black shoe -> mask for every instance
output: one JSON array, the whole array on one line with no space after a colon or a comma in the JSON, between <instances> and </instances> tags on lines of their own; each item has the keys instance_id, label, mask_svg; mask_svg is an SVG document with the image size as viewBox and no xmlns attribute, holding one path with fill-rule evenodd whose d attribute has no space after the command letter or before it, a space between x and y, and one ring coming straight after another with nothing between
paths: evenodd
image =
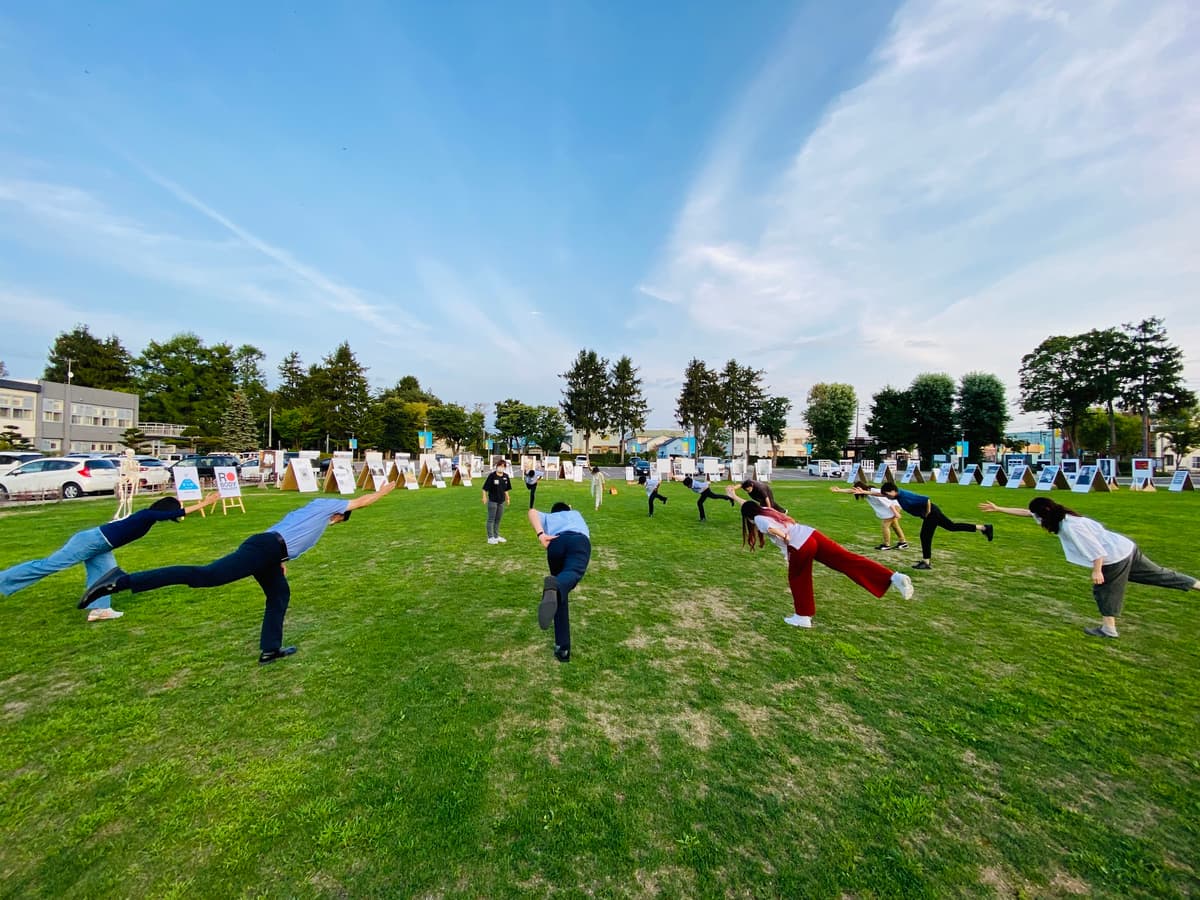
<instances>
[{"instance_id":1,"label":"black shoe","mask_svg":"<svg viewBox=\"0 0 1200 900\"><path fill-rule=\"evenodd\" d=\"M906 549L909 547L909 543L906 541L901 541L895 545L893 549Z\"/></svg>"},{"instance_id":2,"label":"black shoe","mask_svg":"<svg viewBox=\"0 0 1200 900\"><path fill-rule=\"evenodd\" d=\"M558 608L558 584L555 576L545 576L542 597L538 607L538 623L542 630L548 629L553 622Z\"/></svg>"},{"instance_id":3,"label":"black shoe","mask_svg":"<svg viewBox=\"0 0 1200 900\"><path fill-rule=\"evenodd\" d=\"M664 497L661 498L662 503L666 504L670 498Z\"/></svg>"},{"instance_id":4,"label":"black shoe","mask_svg":"<svg viewBox=\"0 0 1200 900\"><path fill-rule=\"evenodd\" d=\"M260 665L270 663L275 661L292 655L297 652L297 646L288 646L269 651L263 651L260 655L258 661Z\"/></svg>"},{"instance_id":5,"label":"black shoe","mask_svg":"<svg viewBox=\"0 0 1200 900\"><path fill-rule=\"evenodd\" d=\"M554 655L557 660L561 662L566 663L570 661L570 647L561 647L556 645L554 649Z\"/></svg>"},{"instance_id":6,"label":"black shoe","mask_svg":"<svg viewBox=\"0 0 1200 900\"><path fill-rule=\"evenodd\" d=\"M924 561L920 561L912 567L915 569L920 570L932 570L933 567L928 563Z\"/></svg>"},{"instance_id":7,"label":"black shoe","mask_svg":"<svg viewBox=\"0 0 1200 900\"><path fill-rule=\"evenodd\" d=\"M890 545L881 543L874 548L878 551L889 551L893 549Z\"/></svg>"},{"instance_id":8,"label":"black shoe","mask_svg":"<svg viewBox=\"0 0 1200 900\"><path fill-rule=\"evenodd\" d=\"M77 609L84 609L89 605L102 597L118 592L117 583L118 579L127 574L119 567L114 567L106 572L92 585L86 589L77 605Z\"/></svg>"},{"instance_id":9,"label":"black shoe","mask_svg":"<svg viewBox=\"0 0 1200 900\"><path fill-rule=\"evenodd\" d=\"M983 533L987 541L991 542L993 539L993 533L994 529L992 524L988 524L983 527Z\"/></svg>"}]
</instances>

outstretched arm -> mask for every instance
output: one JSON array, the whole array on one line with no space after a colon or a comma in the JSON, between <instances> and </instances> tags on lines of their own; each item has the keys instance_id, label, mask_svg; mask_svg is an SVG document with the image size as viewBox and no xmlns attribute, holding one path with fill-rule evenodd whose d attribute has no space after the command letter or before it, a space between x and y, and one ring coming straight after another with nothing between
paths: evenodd
<instances>
[{"instance_id":1,"label":"outstretched arm","mask_svg":"<svg viewBox=\"0 0 1200 900\"><path fill-rule=\"evenodd\" d=\"M348 505L348 512L371 505L380 499L393 491L396 487L397 482L387 482L380 489L369 495L365 495L351 500Z\"/></svg>"},{"instance_id":2,"label":"outstretched arm","mask_svg":"<svg viewBox=\"0 0 1200 900\"><path fill-rule=\"evenodd\" d=\"M212 493L199 502L183 508L184 514L191 514L200 512L208 507L215 505L220 498L220 493L214 490Z\"/></svg>"},{"instance_id":3,"label":"outstretched arm","mask_svg":"<svg viewBox=\"0 0 1200 900\"><path fill-rule=\"evenodd\" d=\"M725 488L725 494L739 506L745 503L745 499L737 495L737 487L730 485Z\"/></svg>"},{"instance_id":4,"label":"outstretched arm","mask_svg":"<svg viewBox=\"0 0 1200 900\"><path fill-rule=\"evenodd\" d=\"M986 512L997 512L1016 516L1029 517L1033 518L1033 513L1024 508L1019 508L1001 507L991 501L986 501L979 504L979 510Z\"/></svg>"}]
</instances>

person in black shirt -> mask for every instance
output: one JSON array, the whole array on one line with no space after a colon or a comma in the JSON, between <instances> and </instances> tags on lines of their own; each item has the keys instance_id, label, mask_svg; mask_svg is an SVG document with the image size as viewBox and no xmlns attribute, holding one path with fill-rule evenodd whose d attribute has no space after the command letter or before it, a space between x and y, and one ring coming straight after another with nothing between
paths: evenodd
<instances>
[{"instance_id":1,"label":"person in black shirt","mask_svg":"<svg viewBox=\"0 0 1200 900\"><path fill-rule=\"evenodd\" d=\"M749 498L765 508L774 509L787 515L787 510L778 505L775 499L770 485L761 481L749 478L744 478L739 487L748 494Z\"/></svg>"},{"instance_id":2,"label":"person in black shirt","mask_svg":"<svg viewBox=\"0 0 1200 900\"><path fill-rule=\"evenodd\" d=\"M499 525L505 508L510 502L511 482L507 473L508 462L502 457L498 457L495 462L495 468L487 477L482 487L482 502L487 506L487 535L489 544L506 543L506 539L499 535Z\"/></svg>"}]
</instances>

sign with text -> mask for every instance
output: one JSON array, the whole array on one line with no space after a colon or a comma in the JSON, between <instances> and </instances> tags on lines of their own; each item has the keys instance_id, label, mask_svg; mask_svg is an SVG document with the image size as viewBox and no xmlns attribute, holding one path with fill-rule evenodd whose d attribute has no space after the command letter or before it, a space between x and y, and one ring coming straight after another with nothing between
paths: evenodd
<instances>
[{"instance_id":1,"label":"sign with text","mask_svg":"<svg viewBox=\"0 0 1200 900\"><path fill-rule=\"evenodd\" d=\"M194 465L185 467L176 466L171 469L175 484L177 497L180 501L195 500L203 500L203 495L197 469Z\"/></svg>"},{"instance_id":2,"label":"sign with text","mask_svg":"<svg viewBox=\"0 0 1200 900\"><path fill-rule=\"evenodd\" d=\"M1190 473L1185 469L1177 469L1174 474L1168 490L1172 492L1194 491L1195 490Z\"/></svg>"},{"instance_id":3,"label":"sign with text","mask_svg":"<svg viewBox=\"0 0 1200 900\"><path fill-rule=\"evenodd\" d=\"M996 463L984 464L982 478L980 483L982 487L994 487L997 483L1001 486L1006 486L1008 478L1002 465Z\"/></svg>"},{"instance_id":4,"label":"sign with text","mask_svg":"<svg viewBox=\"0 0 1200 900\"><path fill-rule=\"evenodd\" d=\"M232 498L241 496L240 486L237 469L233 467L214 467L214 478L219 494L222 498Z\"/></svg>"},{"instance_id":5,"label":"sign with text","mask_svg":"<svg viewBox=\"0 0 1200 900\"><path fill-rule=\"evenodd\" d=\"M1144 489L1148 486L1153 487L1154 461L1148 458L1136 458L1132 460L1132 485L1133 489Z\"/></svg>"}]
</instances>

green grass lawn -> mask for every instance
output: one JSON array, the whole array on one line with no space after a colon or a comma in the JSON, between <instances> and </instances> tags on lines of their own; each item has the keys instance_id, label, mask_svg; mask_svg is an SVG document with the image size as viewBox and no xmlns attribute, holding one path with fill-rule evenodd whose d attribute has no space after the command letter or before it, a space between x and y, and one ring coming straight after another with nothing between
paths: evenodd
<instances>
[{"instance_id":1,"label":"green grass lawn","mask_svg":"<svg viewBox=\"0 0 1200 900\"><path fill-rule=\"evenodd\" d=\"M668 484L669 503L648 520L642 490L624 486L593 515L585 485L542 483L540 506L565 498L584 511L593 531L593 564L572 600L573 662L557 663L534 615L546 559L525 518L523 489L503 522L507 545L488 546L478 488L399 492L329 531L317 548L288 566L293 597L284 632L299 654L264 668L256 664L262 595L252 580L207 592L176 588L114 599L125 618L89 626L74 606L84 584L82 567L47 579L2 603L0 671L0 896L165 897L310 896L1186 896L1200 893L1200 595L1131 586L1118 642L1085 637L1081 629L1097 620L1087 570L1066 564L1058 542L1029 520L993 515L997 539L938 532L932 572L914 572L916 599L874 598L838 574L817 567L817 626L809 632L783 624L791 609L781 554L742 550L735 511L716 503L701 526L691 493ZM215 559L308 498L253 489L242 513L161 525L117 555L126 570ZM1194 494L1071 495L1065 502L1134 538L1157 563L1200 574ZM906 519L913 550L876 554L877 521L868 507L819 484L778 482L779 502L847 547L906 568L918 559L916 520ZM42 554L112 514L115 499L0 511L0 568ZM977 520L980 499L1022 506L1034 492L950 486L921 487L953 518Z\"/></svg>"}]
</instances>

